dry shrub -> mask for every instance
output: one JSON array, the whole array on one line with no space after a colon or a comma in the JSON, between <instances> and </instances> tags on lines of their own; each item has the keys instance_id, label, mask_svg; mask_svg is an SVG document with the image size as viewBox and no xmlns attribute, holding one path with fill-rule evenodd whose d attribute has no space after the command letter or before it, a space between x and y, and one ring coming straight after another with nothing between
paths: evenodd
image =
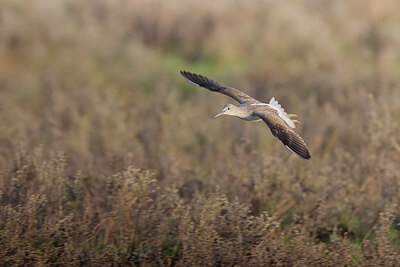
<instances>
[{"instance_id":1,"label":"dry shrub","mask_svg":"<svg viewBox=\"0 0 400 267\"><path fill-rule=\"evenodd\" d=\"M399 87L399 26L397 1L322 1L304 0L285 3L274 1L184 1L55 1L33 0L0 2L0 192L0 257L2 265L273 265L296 266L313 265L332 266L399 265L399 234L400 120ZM305 161L293 156L274 138L263 123L248 123L228 118L209 120L228 99L194 87L178 75L181 68L208 75L222 83L240 88L263 101L275 96L290 113L296 112L301 120L298 130L311 148L312 160Z\"/></svg>"},{"instance_id":2,"label":"dry shrub","mask_svg":"<svg viewBox=\"0 0 400 267\"><path fill-rule=\"evenodd\" d=\"M0 234L2 241L0 249L3 264L23 265L38 264L82 264L87 265L100 264L215 265L322 265L388 264L396 265L400 259L393 242L394 226L394 207L379 215L378 223L371 230L375 237L366 236L360 245L353 243L347 231L352 229L331 229L333 221L329 210L334 208L326 205L327 200L318 200L312 211L307 209L313 205L304 200L303 213L292 213L291 223L281 218L289 212L278 209L271 212L254 213L250 204L241 203L238 198L228 199L225 194L218 192L202 195L200 189L185 199L181 197L176 186L160 186L159 177L149 172L129 167L124 171L99 179L93 176L83 178L80 174L72 175L67 174L65 157L59 153L47 160L20 150L14 157L15 167L2 179L6 182L1 198L1 217ZM329 240L324 242L318 241L324 233L329 235Z\"/></svg>"}]
</instances>

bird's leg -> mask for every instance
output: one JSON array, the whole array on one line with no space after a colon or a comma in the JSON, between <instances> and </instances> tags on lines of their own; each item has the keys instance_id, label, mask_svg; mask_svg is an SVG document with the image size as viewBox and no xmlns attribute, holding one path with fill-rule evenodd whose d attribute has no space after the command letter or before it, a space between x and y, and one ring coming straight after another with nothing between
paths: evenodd
<instances>
[{"instance_id":1,"label":"bird's leg","mask_svg":"<svg viewBox=\"0 0 400 267\"><path fill-rule=\"evenodd\" d=\"M291 118L299 117L295 114L289 114L287 115ZM292 118L292 121L296 123L301 123L297 120L293 120Z\"/></svg>"}]
</instances>

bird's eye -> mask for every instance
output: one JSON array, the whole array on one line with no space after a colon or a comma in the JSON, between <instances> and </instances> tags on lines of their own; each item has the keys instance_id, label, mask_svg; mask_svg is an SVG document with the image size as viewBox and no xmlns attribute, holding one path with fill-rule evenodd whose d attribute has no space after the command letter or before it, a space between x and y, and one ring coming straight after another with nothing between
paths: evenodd
<instances>
[{"instance_id":1,"label":"bird's eye","mask_svg":"<svg viewBox=\"0 0 400 267\"><path fill-rule=\"evenodd\" d=\"M228 110L230 110L230 107L228 107Z\"/></svg>"}]
</instances>

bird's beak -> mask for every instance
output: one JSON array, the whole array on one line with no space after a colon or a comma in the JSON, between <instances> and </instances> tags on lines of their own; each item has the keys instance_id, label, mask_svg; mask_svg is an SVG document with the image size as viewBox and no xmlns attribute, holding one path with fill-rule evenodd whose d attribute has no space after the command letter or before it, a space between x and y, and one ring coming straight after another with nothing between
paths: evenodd
<instances>
[{"instance_id":1,"label":"bird's beak","mask_svg":"<svg viewBox=\"0 0 400 267\"><path fill-rule=\"evenodd\" d=\"M224 114L225 113L221 112L219 113L212 117L212 118L216 118Z\"/></svg>"}]
</instances>

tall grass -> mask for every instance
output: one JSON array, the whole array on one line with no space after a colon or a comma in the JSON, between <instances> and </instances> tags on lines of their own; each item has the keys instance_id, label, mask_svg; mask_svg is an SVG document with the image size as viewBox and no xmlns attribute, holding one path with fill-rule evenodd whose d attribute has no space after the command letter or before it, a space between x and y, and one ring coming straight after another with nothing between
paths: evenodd
<instances>
[{"instance_id":1,"label":"tall grass","mask_svg":"<svg viewBox=\"0 0 400 267\"><path fill-rule=\"evenodd\" d=\"M291 1L283 3L275 1L105 1L18 1L0 1L0 260L3 265L93 265L108 264L125 265L395 265L399 264L400 138L399 100L400 43L398 11L400 4L396 1ZM230 99L193 86L178 75L181 68L207 75L224 84L242 89L258 99L267 101L274 95L289 113L297 113L301 122L298 131L309 145L313 158L307 162L294 156L277 141L264 123L248 123L232 118L210 119Z\"/></svg>"}]
</instances>

